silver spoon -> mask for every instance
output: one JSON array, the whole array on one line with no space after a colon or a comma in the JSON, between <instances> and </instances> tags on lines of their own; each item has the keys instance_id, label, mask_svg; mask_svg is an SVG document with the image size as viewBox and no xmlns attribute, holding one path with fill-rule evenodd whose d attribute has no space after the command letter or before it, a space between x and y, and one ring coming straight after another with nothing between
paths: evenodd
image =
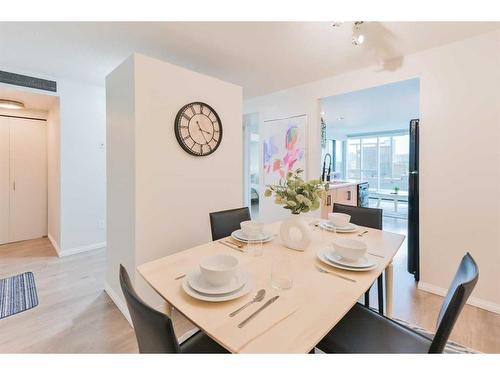
<instances>
[{"instance_id":1,"label":"silver spoon","mask_svg":"<svg viewBox=\"0 0 500 375\"><path fill-rule=\"evenodd\" d=\"M255 295L253 299L235 311L229 314L230 318L234 316L252 304L256 302L259 302L263 300L265 296L266 292L265 289L260 289Z\"/></svg>"}]
</instances>

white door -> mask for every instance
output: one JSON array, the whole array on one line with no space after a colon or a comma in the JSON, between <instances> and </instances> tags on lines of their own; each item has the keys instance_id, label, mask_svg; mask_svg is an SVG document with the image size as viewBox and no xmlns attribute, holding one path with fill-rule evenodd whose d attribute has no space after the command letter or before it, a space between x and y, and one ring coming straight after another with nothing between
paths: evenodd
<instances>
[{"instance_id":1,"label":"white door","mask_svg":"<svg viewBox=\"0 0 500 375\"><path fill-rule=\"evenodd\" d=\"M9 232L10 202L10 172L9 174L10 156L9 124L6 118L0 117L0 244L9 242Z\"/></svg>"},{"instance_id":2,"label":"white door","mask_svg":"<svg viewBox=\"0 0 500 375\"><path fill-rule=\"evenodd\" d=\"M12 119L10 129L10 170L12 186L10 205L10 242L41 237L47 235L47 173L46 150L46 129L45 122L25 119Z\"/></svg>"},{"instance_id":3,"label":"white door","mask_svg":"<svg viewBox=\"0 0 500 375\"><path fill-rule=\"evenodd\" d=\"M2 236L0 243L12 242L41 237L47 235L47 173L46 150L46 127L44 121L12 118L4 118L1 120L0 141L2 146L0 166L0 171L2 178L0 189L0 207L7 207L8 216L7 225L4 222L5 213L0 218L0 235L4 233L7 227L8 237L7 242ZM6 199L4 191L5 182L3 169L9 169L8 190L9 199ZM9 131L8 146L4 139L5 127ZM9 150L9 155L3 150L5 145ZM9 160L7 168L5 160Z\"/></svg>"}]
</instances>

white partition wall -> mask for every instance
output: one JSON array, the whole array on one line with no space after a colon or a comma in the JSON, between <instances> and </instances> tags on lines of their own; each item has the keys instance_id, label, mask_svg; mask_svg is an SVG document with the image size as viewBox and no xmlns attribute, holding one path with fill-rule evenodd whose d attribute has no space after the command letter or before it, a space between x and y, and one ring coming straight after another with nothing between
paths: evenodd
<instances>
[{"instance_id":1,"label":"white partition wall","mask_svg":"<svg viewBox=\"0 0 500 375\"><path fill-rule=\"evenodd\" d=\"M209 212L242 206L242 89L238 86L161 61L136 54L128 59L106 78L107 106L107 195L108 259L106 281L106 290L119 306L123 309L123 301L119 292L118 271L120 262L126 266L139 292L152 304L157 305L161 300L135 273L135 267L140 264L211 240L209 218ZM175 115L184 104L196 101L205 102L215 109L220 117L223 129L223 138L220 146L213 154L203 157L191 156L181 149L176 140L174 130Z\"/></svg>"}]
</instances>

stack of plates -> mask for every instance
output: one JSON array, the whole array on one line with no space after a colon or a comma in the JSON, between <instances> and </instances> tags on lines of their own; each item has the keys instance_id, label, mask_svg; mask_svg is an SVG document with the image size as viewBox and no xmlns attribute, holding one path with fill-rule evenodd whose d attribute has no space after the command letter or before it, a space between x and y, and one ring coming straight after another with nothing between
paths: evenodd
<instances>
[{"instance_id":1,"label":"stack of plates","mask_svg":"<svg viewBox=\"0 0 500 375\"><path fill-rule=\"evenodd\" d=\"M341 227L337 227L327 221L322 221L319 225L320 225L320 227L329 231L335 231L341 233L351 233L356 231L358 227L354 224L350 223L348 225Z\"/></svg>"},{"instance_id":2,"label":"stack of plates","mask_svg":"<svg viewBox=\"0 0 500 375\"><path fill-rule=\"evenodd\" d=\"M235 299L247 294L253 289L253 283L248 273L242 270L238 270L228 284L221 286L214 286L205 281L201 274L200 270L196 270L186 275L182 285L185 292L192 297L202 301L217 302L227 301Z\"/></svg>"},{"instance_id":3,"label":"stack of plates","mask_svg":"<svg viewBox=\"0 0 500 375\"><path fill-rule=\"evenodd\" d=\"M272 233L264 231L260 236L254 237L250 237L247 235L243 233L241 229L240 229L231 233L231 237L237 240L242 242L257 241L268 242L273 240L274 236Z\"/></svg>"},{"instance_id":4,"label":"stack of plates","mask_svg":"<svg viewBox=\"0 0 500 375\"><path fill-rule=\"evenodd\" d=\"M343 258L332 249L325 249L327 250L322 250L317 253L318 259L327 265L341 269L360 272L365 271L371 270L377 267L377 262L369 259L365 256L360 259L356 261L351 261Z\"/></svg>"}]
</instances>

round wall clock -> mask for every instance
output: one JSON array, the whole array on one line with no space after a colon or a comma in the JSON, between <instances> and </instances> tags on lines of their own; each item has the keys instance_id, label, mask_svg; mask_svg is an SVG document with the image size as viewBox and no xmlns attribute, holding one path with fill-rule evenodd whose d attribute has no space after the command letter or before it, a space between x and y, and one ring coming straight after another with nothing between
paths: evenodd
<instances>
[{"instance_id":1,"label":"round wall clock","mask_svg":"<svg viewBox=\"0 0 500 375\"><path fill-rule=\"evenodd\" d=\"M220 145L222 138L222 125L219 116L212 107L207 104L200 102L195 102L184 105L179 111L176 116L175 123L175 134L178 142L183 149L191 155L200 156L205 156L214 152Z\"/></svg>"}]
</instances>

